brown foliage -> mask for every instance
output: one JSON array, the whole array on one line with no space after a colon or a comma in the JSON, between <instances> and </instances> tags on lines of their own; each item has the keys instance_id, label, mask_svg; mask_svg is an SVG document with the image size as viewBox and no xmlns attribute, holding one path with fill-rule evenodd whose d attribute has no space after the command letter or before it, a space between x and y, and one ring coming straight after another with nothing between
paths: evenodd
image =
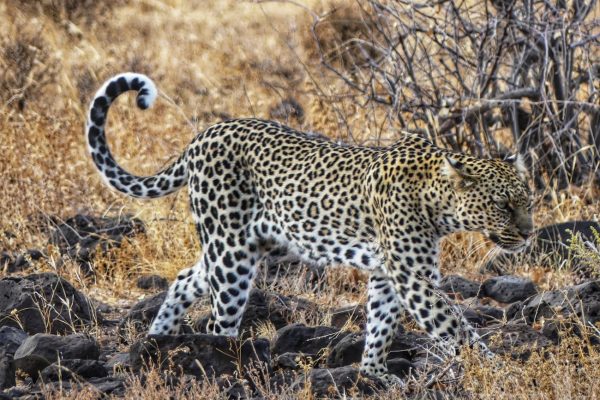
<instances>
[{"instance_id":1,"label":"brown foliage","mask_svg":"<svg viewBox=\"0 0 600 400\"><path fill-rule=\"evenodd\" d=\"M43 96L43 88L56 82L58 71L58 61L48 48L47 44L44 40L40 30L32 30L20 25L16 30L15 36L10 38L3 38L0 44L0 100L3 105L17 106L20 111L24 109L27 101Z\"/></svg>"}]
</instances>

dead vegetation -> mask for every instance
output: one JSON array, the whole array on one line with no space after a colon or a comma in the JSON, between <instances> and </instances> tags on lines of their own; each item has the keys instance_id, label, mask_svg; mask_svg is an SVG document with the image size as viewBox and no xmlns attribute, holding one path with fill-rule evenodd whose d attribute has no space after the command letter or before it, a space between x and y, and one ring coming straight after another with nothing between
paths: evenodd
<instances>
[{"instance_id":1,"label":"dead vegetation","mask_svg":"<svg viewBox=\"0 0 600 400\"><path fill-rule=\"evenodd\" d=\"M432 3L407 1L372 1L358 1L351 6L344 5L316 18L312 29L323 66L334 74L359 103L379 110L384 121L389 125L420 132L434 141L457 151L467 150L481 156L500 156L513 149L523 154L534 177L535 189L542 191L552 183L563 189L572 183L581 184L588 180L597 180L597 134L600 112L598 105L598 31L598 3L593 0L575 0L567 3L540 0L522 1L444 1Z\"/></svg>"},{"instance_id":2,"label":"dead vegetation","mask_svg":"<svg viewBox=\"0 0 600 400\"><path fill-rule=\"evenodd\" d=\"M45 87L56 82L58 71L58 61L49 51L47 44L44 40L39 29L28 29L24 26L17 26L14 35L9 39L5 37L1 45L2 51L0 59L0 99L5 107L14 107L21 111L25 108L27 101L41 98Z\"/></svg>"},{"instance_id":3,"label":"dead vegetation","mask_svg":"<svg viewBox=\"0 0 600 400\"><path fill-rule=\"evenodd\" d=\"M93 298L119 307L145 296L132 286L136 275L153 272L172 279L180 269L194 263L200 253L184 192L151 203L128 199L109 191L102 183L87 155L82 129L86 103L100 82L116 72L131 70L150 74L163 94L154 108L144 113L136 110L130 97L119 101L112 111L108 128L110 145L122 165L136 173L153 173L179 153L197 130L227 116L280 117L297 128L356 143L377 144L392 141L404 125L389 116L388 110L365 100L377 95L395 107L396 118L409 112L422 119L419 127L444 120L457 122L447 133L465 123L510 147L512 134L504 128L490 133L482 122L483 115L462 121L463 109L444 103L445 93L432 103L420 106L411 95L418 87L412 86L381 95L388 82L376 80L384 76L369 60L386 60L375 40L384 40L390 30L376 31L382 21L366 18L373 2L338 2L311 0L300 6L292 2L238 2L231 0L215 2L162 0L137 2L50 1L32 2L8 1L0 5L0 34L0 206L0 250L19 251L34 247L56 252L46 242L45 231L53 216L64 219L78 212L113 215L129 213L145 221L147 232L95 261L98 275L94 281L80 274L75 263L59 266L52 261L35 263L35 270L56 271ZM433 396L434 389L444 398L595 398L599 397L598 352L586 336L565 340L560 346L526 361L504 360L502 372L474 353L463 356L464 373L426 390L413 383L413 395ZM547 187L536 200L536 224L543 224L581 218L596 219L600 210L595 179L588 179L577 186ZM326 289L313 294L296 281L281 282L284 294L303 296L328 308L365 301L365 281L353 271L328 271ZM171 381L151 369L145 377L129 376L128 398L222 398L217 382L197 382L191 387ZM443 273L457 273L479 279L477 272L490 247L479 235L457 234L444 241ZM570 273L526 266L517 273L531 278L544 290L558 289L573 282ZM48 387L47 398L99 398L99 393L82 388L58 392ZM291 390L276 394L265 391L265 398L309 398L309 390ZM330 316L298 315L298 322L327 323ZM361 96L349 90L344 79L363 83ZM392 389L373 398L400 398L401 394ZM600 54L593 41L585 46L596 61ZM598 22L600 12L597 6L586 20ZM273 327L265 325L257 334L273 336ZM597 102L597 80L594 94L589 91L587 103ZM344 74L343 78L322 66L323 61ZM423 15L441 29L443 20ZM426 109L438 112L432 121ZM462 118L443 117L446 111ZM485 89L474 97L490 95ZM433 60L443 70L440 57ZM418 76L412 79L415 85L422 82ZM499 49L502 41L487 50Z\"/></svg>"}]
</instances>

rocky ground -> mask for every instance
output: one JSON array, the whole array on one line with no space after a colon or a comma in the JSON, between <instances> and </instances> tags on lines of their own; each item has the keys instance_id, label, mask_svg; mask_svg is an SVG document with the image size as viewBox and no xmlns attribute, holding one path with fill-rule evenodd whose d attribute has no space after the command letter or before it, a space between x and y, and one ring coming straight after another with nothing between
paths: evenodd
<instances>
[{"instance_id":1,"label":"rocky ground","mask_svg":"<svg viewBox=\"0 0 600 400\"><path fill-rule=\"evenodd\" d=\"M162 373L168 384L186 386L207 379L227 398L262 398L267 393L308 393L316 398L327 397L374 395L386 390L380 381L361 376L357 369L364 343L365 309L360 303L337 309L324 309L310 300L278 293L273 281L286 274L301 274L318 291L323 271L311 270L297 264L266 268L258 286L252 292L242 323L241 339L235 340L203 334L207 316L189 319L182 336L144 336L164 297L168 282L159 276L142 276L136 286L149 292L146 298L129 308L109 306L86 296L66 280L52 272L27 274L31 263L46 256L43 251L30 250L23 254L2 253L2 266L8 276L0 280L0 399L28 399L48 397L48 393L59 393L86 388L98 396L123 397L134 376L142 382L151 371ZM441 289L458 302L465 317L477 328L495 352L523 360L558 345L566 335L578 336L587 325L593 330L600 317L600 281L591 280L560 290L542 292L530 279L511 275L495 276L478 283L453 274L443 278ZM139 220L100 218L78 215L59 224L48 234L50 243L58 248L61 256L77 260L83 274L94 274L90 262L96 255L121 244L123 240L144 231L144 226ZM456 392L444 392L442 382L460 375L460 363L438 358L434 342L417 329L402 329L396 334L388 364L393 374L429 385L431 398L460 395ZM309 326L293 322L299 314L329 315L330 325ZM600 336L585 334L595 347ZM260 330L265 326L273 327L272 335ZM409 385L404 394L412 393Z\"/></svg>"}]
</instances>

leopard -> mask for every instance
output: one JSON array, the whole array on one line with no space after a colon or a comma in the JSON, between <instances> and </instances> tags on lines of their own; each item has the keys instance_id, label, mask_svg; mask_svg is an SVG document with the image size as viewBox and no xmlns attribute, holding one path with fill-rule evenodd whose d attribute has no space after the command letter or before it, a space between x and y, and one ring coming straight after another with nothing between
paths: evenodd
<instances>
[{"instance_id":1,"label":"leopard","mask_svg":"<svg viewBox=\"0 0 600 400\"><path fill-rule=\"evenodd\" d=\"M365 345L360 366L361 373L395 384L400 379L388 371L387 362L390 346L405 313L412 317L425 332L454 353L464 345L478 348L492 358L493 353L445 294L438 289L440 278L439 260L441 238L456 232L480 232L503 251L517 252L528 246L532 229L532 196L528 183L527 169L520 154L501 159L481 158L439 147L421 134L403 132L394 144L384 147L374 147L330 141L292 129L278 122L252 118L229 119L215 124L198 133L173 162L152 176L139 176L126 171L117 163L108 146L105 131L109 107L122 93L136 91L136 105L143 110L149 108L158 96L157 87L147 75L128 72L113 76L100 87L90 104L85 133L91 158L105 183L116 191L134 198L147 199L162 197L188 186L189 204L201 247L201 256L195 264L182 270L168 289L166 297L150 327L148 335L178 335L187 309L198 299L208 295L211 307L206 333L236 338L240 329L240 323L259 264L274 249L281 249L306 263L319 266L346 266L364 270L368 274L367 287Z\"/></svg>"}]
</instances>

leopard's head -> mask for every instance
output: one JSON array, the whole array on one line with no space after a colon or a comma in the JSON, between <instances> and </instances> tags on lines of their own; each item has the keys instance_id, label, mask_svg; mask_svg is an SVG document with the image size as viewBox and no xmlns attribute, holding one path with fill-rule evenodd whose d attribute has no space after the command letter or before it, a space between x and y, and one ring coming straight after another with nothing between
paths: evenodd
<instances>
[{"instance_id":1,"label":"leopard's head","mask_svg":"<svg viewBox=\"0 0 600 400\"><path fill-rule=\"evenodd\" d=\"M529 243L529 239L533 230L531 193L527 183L527 173L523 161L520 156L512 156L503 160L493 159L478 159L466 156L450 155L446 157L446 171L451 181L457 203L455 208L457 217L460 221L463 228L470 231L480 231L503 250L515 252L524 249Z\"/></svg>"}]
</instances>

